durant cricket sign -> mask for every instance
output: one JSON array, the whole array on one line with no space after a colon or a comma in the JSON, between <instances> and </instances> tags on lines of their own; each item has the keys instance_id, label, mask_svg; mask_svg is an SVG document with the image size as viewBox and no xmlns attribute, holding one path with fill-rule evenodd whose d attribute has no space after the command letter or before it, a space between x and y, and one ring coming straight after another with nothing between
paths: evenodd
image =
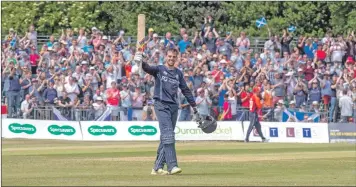
<instances>
[{"instance_id":1,"label":"durant cricket sign","mask_svg":"<svg viewBox=\"0 0 356 187\"><path fill-rule=\"evenodd\" d=\"M218 122L218 126L216 130L212 133L208 134L204 133L200 128L198 128L196 123L194 122L186 122L182 123L178 123L176 128L175 131L176 136L176 140L243 140L242 127L242 126L235 122Z\"/></svg>"}]
</instances>

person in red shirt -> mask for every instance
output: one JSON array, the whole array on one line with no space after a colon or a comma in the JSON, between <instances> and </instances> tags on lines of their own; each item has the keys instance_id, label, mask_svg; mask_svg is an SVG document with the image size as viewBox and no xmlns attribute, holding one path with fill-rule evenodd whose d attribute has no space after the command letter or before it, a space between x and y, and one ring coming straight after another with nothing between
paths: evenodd
<instances>
[{"instance_id":1,"label":"person in red shirt","mask_svg":"<svg viewBox=\"0 0 356 187\"><path fill-rule=\"evenodd\" d=\"M319 60L324 61L327 55L326 53L326 49L327 48L323 47L322 43L319 43L318 46L318 48L316 52L317 60Z\"/></svg>"},{"instance_id":2,"label":"person in red shirt","mask_svg":"<svg viewBox=\"0 0 356 187\"><path fill-rule=\"evenodd\" d=\"M305 78L308 82L309 81L314 78L314 68L312 66L312 62L311 60L307 60L307 63L304 69L302 70L305 76Z\"/></svg>"},{"instance_id":3,"label":"person in red shirt","mask_svg":"<svg viewBox=\"0 0 356 187\"><path fill-rule=\"evenodd\" d=\"M219 76L224 74L219 70L219 66L220 65L216 64L212 67L214 67L213 71L211 73L214 79L215 79L215 83L220 83L221 81L221 77Z\"/></svg>"},{"instance_id":4,"label":"person in red shirt","mask_svg":"<svg viewBox=\"0 0 356 187\"><path fill-rule=\"evenodd\" d=\"M249 102L249 112L250 124L246 135L245 142L249 142L249 136L253 129L253 127L255 127L259 135L262 139L263 142L267 142L267 140L263 135L262 131L261 130L261 125L259 121L258 114L258 109L259 111L262 107L262 105L260 99L260 90L258 87L254 87L253 90L253 95L250 97Z\"/></svg>"},{"instance_id":5,"label":"person in red shirt","mask_svg":"<svg viewBox=\"0 0 356 187\"><path fill-rule=\"evenodd\" d=\"M244 108L249 108L249 100L252 95L249 91L249 85L247 82L244 87L242 92L241 93L240 97L241 99L241 104L242 102L241 106Z\"/></svg>"},{"instance_id":6,"label":"person in red shirt","mask_svg":"<svg viewBox=\"0 0 356 187\"><path fill-rule=\"evenodd\" d=\"M32 46L34 47L31 47L30 60L32 74L36 74L38 65L38 61L40 60L40 56L36 53L36 47Z\"/></svg>"},{"instance_id":7,"label":"person in red shirt","mask_svg":"<svg viewBox=\"0 0 356 187\"><path fill-rule=\"evenodd\" d=\"M119 110L120 93L119 89L118 89L115 81L112 81L111 86L112 87L106 90L107 102L107 106L111 108L112 114L112 120L118 120Z\"/></svg>"}]
</instances>

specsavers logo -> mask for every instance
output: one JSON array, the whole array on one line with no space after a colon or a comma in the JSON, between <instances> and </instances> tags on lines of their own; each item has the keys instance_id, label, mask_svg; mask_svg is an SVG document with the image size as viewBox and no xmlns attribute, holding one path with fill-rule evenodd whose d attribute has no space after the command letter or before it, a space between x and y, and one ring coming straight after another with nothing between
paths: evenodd
<instances>
[{"instance_id":1,"label":"specsavers logo","mask_svg":"<svg viewBox=\"0 0 356 187\"><path fill-rule=\"evenodd\" d=\"M93 135L96 136L104 135L111 136L115 135L117 133L117 129L114 127L109 125L105 126L102 127L97 125L93 125L88 128L88 132Z\"/></svg>"},{"instance_id":2,"label":"specsavers logo","mask_svg":"<svg viewBox=\"0 0 356 187\"><path fill-rule=\"evenodd\" d=\"M177 126L175 130L175 134L180 135L201 134L206 134L199 128L181 128ZM220 134L231 135L232 133L232 128L230 127L226 128L222 128L218 126L218 128L212 133L210 134Z\"/></svg>"},{"instance_id":3,"label":"specsavers logo","mask_svg":"<svg viewBox=\"0 0 356 187\"><path fill-rule=\"evenodd\" d=\"M148 125L142 127L140 126L132 126L128 128L129 133L135 136L139 136L144 134L148 136L152 136L156 134L157 133L157 129L155 127Z\"/></svg>"},{"instance_id":4,"label":"specsavers logo","mask_svg":"<svg viewBox=\"0 0 356 187\"><path fill-rule=\"evenodd\" d=\"M68 136L74 135L76 131L73 127L67 125L61 126L56 125L52 125L48 127L48 132L49 132L54 135L60 135L62 134Z\"/></svg>"},{"instance_id":5,"label":"specsavers logo","mask_svg":"<svg viewBox=\"0 0 356 187\"><path fill-rule=\"evenodd\" d=\"M36 129L33 125L29 124L24 124L22 125L18 123L13 123L8 126L10 127L8 127L11 132L16 133L21 133L32 134L36 133Z\"/></svg>"}]
</instances>

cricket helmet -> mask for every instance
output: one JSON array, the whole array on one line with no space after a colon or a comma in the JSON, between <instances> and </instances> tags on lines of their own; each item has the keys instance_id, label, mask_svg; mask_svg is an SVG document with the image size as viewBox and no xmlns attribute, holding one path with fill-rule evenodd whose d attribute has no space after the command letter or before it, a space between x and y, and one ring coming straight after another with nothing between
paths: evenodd
<instances>
[{"instance_id":1,"label":"cricket helmet","mask_svg":"<svg viewBox=\"0 0 356 187\"><path fill-rule=\"evenodd\" d=\"M198 123L199 124L198 127L202 129L203 132L208 134L214 132L216 130L217 126L217 122L213 117L209 115L210 116L207 116Z\"/></svg>"}]
</instances>

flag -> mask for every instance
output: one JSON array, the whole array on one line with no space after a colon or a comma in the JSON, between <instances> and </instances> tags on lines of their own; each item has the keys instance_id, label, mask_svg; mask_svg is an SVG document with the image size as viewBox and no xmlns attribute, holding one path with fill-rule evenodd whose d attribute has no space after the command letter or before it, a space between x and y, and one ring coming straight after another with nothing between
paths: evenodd
<instances>
[{"instance_id":1,"label":"flag","mask_svg":"<svg viewBox=\"0 0 356 187\"><path fill-rule=\"evenodd\" d=\"M100 115L96 120L97 121L111 121L111 110L108 106L107 109L103 112L104 113Z\"/></svg>"},{"instance_id":2,"label":"flag","mask_svg":"<svg viewBox=\"0 0 356 187\"><path fill-rule=\"evenodd\" d=\"M259 28L267 24L267 22L265 18L263 17L257 20L256 21L256 26Z\"/></svg>"},{"instance_id":3,"label":"flag","mask_svg":"<svg viewBox=\"0 0 356 187\"><path fill-rule=\"evenodd\" d=\"M292 25L288 27L288 31L290 32L294 32L296 29L296 27Z\"/></svg>"},{"instance_id":4,"label":"flag","mask_svg":"<svg viewBox=\"0 0 356 187\"><path fill-rule=\"evenodd\" d=\"M68 119L62 115L60 111L54 107L52 107L54 118L54 120L61 121L68 121Z\"/></svg>"},{"instance_id":5,"label":"flag","mask_svg":"<svg viewBox=\"0 0 356 187\"><path fill-rule=\"evenodd\" d=\"M306 119L303 117L308 116L308 120L312 120L314 122L320 122L320 115L319 113L307 112L299 112L288 110L286 111L284 111L283 114L282 121L284 122L288 122L288 120L290 117L297 118L295 119L299 121L297 122L302 122Z\"/></svg>"}]
</instances>

